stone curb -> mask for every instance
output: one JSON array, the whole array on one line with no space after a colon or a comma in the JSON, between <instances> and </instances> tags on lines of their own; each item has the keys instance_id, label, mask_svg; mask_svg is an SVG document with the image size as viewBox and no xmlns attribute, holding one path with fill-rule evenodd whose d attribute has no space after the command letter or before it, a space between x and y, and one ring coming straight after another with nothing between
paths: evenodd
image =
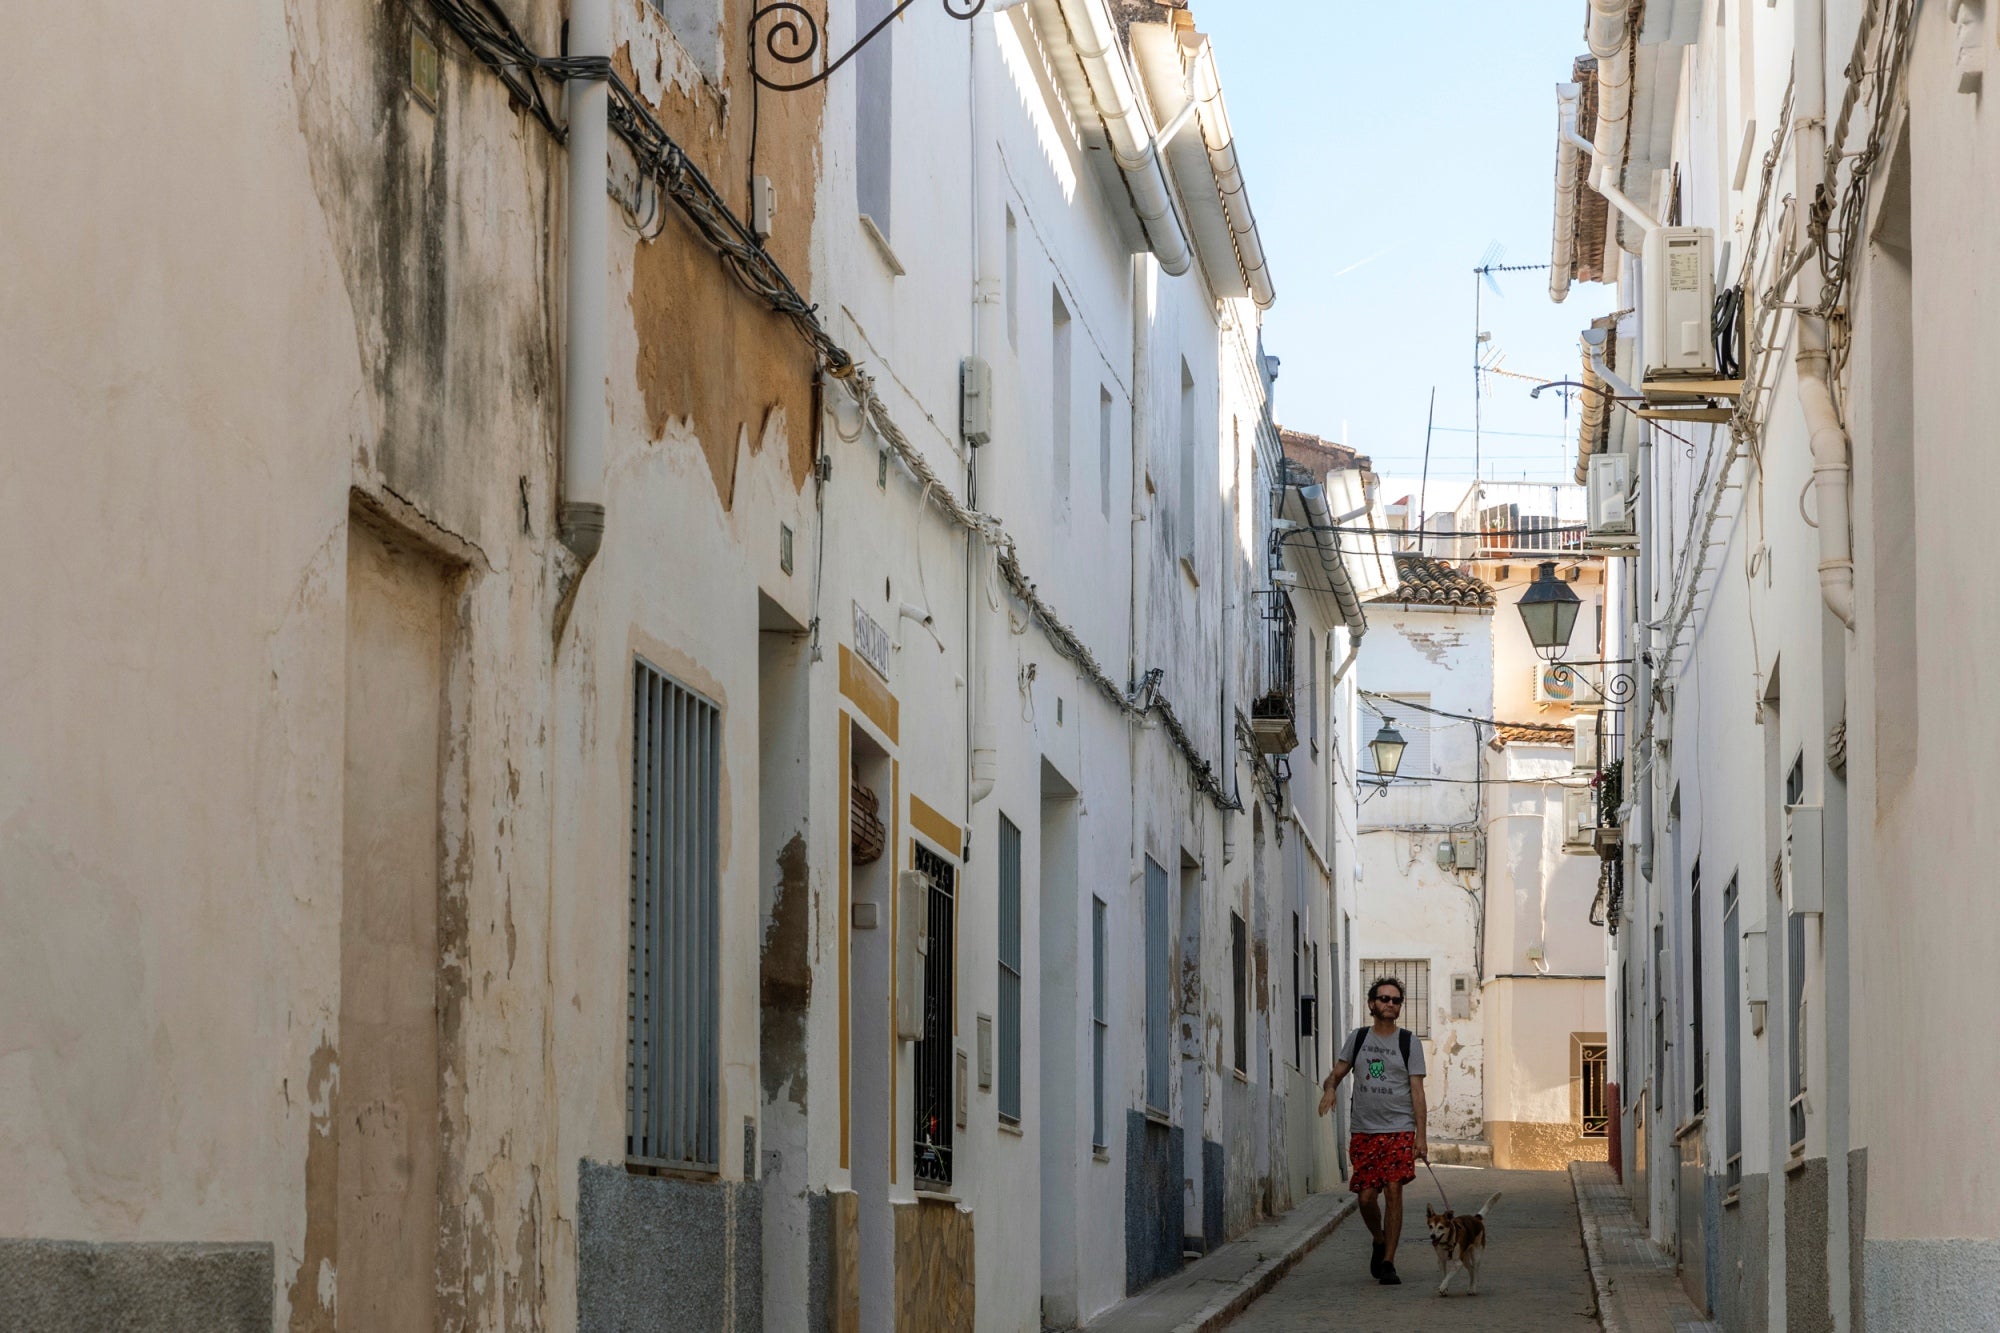
<instances>
[{"instance_id":1,"label":"stone curb","mask_svg":"<svg viewBox=\"0 0 2000 1333\"><path fill-rule=\"evenodd\" d=\"M1586 1202L1578 1164L1572 1161L1568 1170L1576 1203L1582 1237L1598 1320L1605 1333L1626 1333L1625 1325L1617 1313L1612 1299L1611 1280L1606 1270L1601 1231L1598 1219Z\"/></svg>"},{"instance_id":2,"label":"stone curb","mask_svg":"<svg viewBox=\"0 0 2000 1333\"><path fill-rule=\"evenodd\" d=\"M1356 1211L1357 1201L1349 1199L1309 1233L1300 1238L1285 1251L1266 1260L1251 1271L1229 1291L1174 1328L1173 1333L1209 1333L1228 1324L1245 1311L1256 1299L1270 1290L1299 1262L1330 1235L1337 1226Z\"/></svg>"}]
</instances>

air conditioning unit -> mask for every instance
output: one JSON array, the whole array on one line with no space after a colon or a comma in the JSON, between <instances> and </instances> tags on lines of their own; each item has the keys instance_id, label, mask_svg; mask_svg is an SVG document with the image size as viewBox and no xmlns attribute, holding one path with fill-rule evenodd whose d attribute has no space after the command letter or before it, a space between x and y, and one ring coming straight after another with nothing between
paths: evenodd
<instances>
[{"instance_id":1,"label":"air conditioning unit","mask_svg":"<svg viewBox=\"0 0 2000 1333\"><path fill-rule=\"evenodd\" d=\"M1566 852L1595 854L1594 832L1597 820L1597 793L1592 787L1564 788L1563 795L1563 847Z\"/></svg>"},{"instance_id":2,"label":"air conditioning unit","mask_svg":"<svg viewBox=\"0 0 2000 1333\"><path fill-rule=\"evenodd\" d=\"M1629 547L1636 534L1636 523L1628 505L1631 487L1631 459L1623 453L1599 453L1589 456L1586 475L1587 523L1588 546Z\"/></svg>"},{"instance_id":3,"label":"air conditioning unit","mask_svg":"<svg viewBox=\"0 0 2000 1333\"><path fill-rule=\"evenodd\" d=\"M1703 227L1659 227L1646 233L1642 251L1644 271L1643 345L1644 379L1715 378L1716 372L1712 327L1714 304L1714 230Z\"/></svg>"},{"instance_id":4,"label":"air conditioning unit","mask_svg":"<svg viewBox=\"0 0 2000 1333\"><path fill-rule=\"evenodd\" d=\"M1603 701L1597 668L1538 662L1534 668L1534 697L1537 704L1546 707L1564 707L1581 710L1593 710L1602 707Z\"/></svg>"},{"instance_id":5,"label":"air conditioning unit","mask_svg":"<svg viewBox=\"0 0 2000 1333\"><path fill-rule=\"evenodd\" d=\"M1574 719L1574 766L1579 773L1596 773L1602 766L1602 748L1597 717L1585 716Z\"/></svg>"}]
</instances>

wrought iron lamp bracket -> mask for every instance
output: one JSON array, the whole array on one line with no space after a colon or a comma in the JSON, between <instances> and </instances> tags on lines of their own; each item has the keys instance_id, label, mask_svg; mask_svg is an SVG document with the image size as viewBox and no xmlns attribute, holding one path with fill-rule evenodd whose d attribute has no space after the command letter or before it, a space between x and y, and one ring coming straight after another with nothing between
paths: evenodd
<instances>
[{"instance_id":1,"label":"wrought iron lamp bracket","mask_svg":"<svg viewBox=\"0 0 2000 1333\"><path fill-rule=\"evenodd\" d=\"M1630 667L1633 659L1600 659L1583 661L1559 661L1550 663L1550 673L1556 682L1573 686L1580 685L1590 690L1601 702L1611 705L1622 705L1630 701L1636 693L1636 679L1630 671L1606 672L1601 687L1575 669L1581 667Z\"/></svg>"},{"instance_id":2,"label":"wrought iron lamp bracket","mask_svg":"<svg viewBox=\"0 0 2000 1333\"><path fill-rule=\"evenodd\" d=\"M803 91L827 80L918 0L902 0L837 58L829 61L817 73L794 81L783 81L766 75L760 63L760 55L786 68L812 64L822 51L821 21L798 0L775 0L756 9L750 18L750 53L752 77L760 86L781 92ZM974 18L985 8L988 0L939 0L947 16L966 22Z\"/></svg>"}]
</instances>

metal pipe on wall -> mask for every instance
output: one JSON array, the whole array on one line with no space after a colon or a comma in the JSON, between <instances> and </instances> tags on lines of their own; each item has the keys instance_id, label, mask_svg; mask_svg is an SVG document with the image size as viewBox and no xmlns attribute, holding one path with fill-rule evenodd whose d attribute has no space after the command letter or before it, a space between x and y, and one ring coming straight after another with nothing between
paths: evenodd
<instances>
[{"instance_id":1,"label":"metal pipe on wall","mask_svg":"<svg viewBox=\"0 0 2000 1333\"><path fill-rule=\"evenodd\" d=\"M559 530L562 543L587 565L600 548L605 525L605 446L608 429L606 378L608 359L608 83L603 77L575 77L566 81L568 234L564 397ZM573 59L611 56L611 0L575 0L570 9L568 55Z\"/></svg>"}]
</instances>

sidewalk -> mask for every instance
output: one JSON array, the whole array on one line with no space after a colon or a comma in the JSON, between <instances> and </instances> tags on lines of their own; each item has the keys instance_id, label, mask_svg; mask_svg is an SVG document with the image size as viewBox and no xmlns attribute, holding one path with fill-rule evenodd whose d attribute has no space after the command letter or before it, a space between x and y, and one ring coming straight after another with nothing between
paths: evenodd
<instances>
[{"instance_id":1,"label":"sidewalk","mask_svg":"<svg viewBox=\"0 0 2000 1333\"><path fill-rule=\"evenodd\" d=\"M1604 1333L1719 1333L1719 1326L1703 1320L1683 1293L1674 1263L1651 1240L1637 1220L1626 1197L1607 1164L1574 1162L1569 1166L1591 1275Z\"/></svg>"},{"instance_id":2,"label":"sidewalk","mask_svg":"<svg viewBox=\"0 0 2000 1333\"><path fill-rule=\"evenodd\" d=\"M1117 1304L1088 1326L1089 1333L1207 1333L1226 1324L1269 1288L1355 1211L1354 1197L1342 1187L1310 1196L1281 1218L1258 1227L1137 1296Z\"/></svg>"}]
</instances>

